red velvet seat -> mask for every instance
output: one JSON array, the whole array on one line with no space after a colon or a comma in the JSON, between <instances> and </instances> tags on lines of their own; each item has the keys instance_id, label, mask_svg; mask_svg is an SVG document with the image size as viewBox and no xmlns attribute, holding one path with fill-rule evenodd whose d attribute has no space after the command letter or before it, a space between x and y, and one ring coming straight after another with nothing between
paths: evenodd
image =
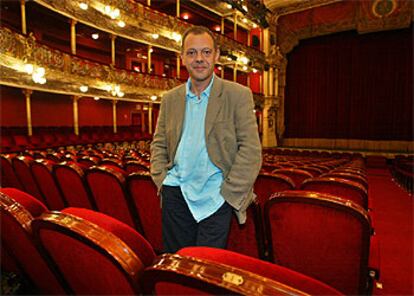
<instances>
[{"instance_id":1,"label":"red velvet seat","mask_svg":"<svg viewBox=\"0 0 414 296\"><path fill-rule=\"evenodd\" d=\"M124 168L128 174L134 173L137 172L149 172L149 168L140 161L134 160L129 160L124 164Z\"/></svg>"},{"instance_id":2,"label":"red velvet seat","mask_svg":"<svg viewBox=\"0 0 414 296\"><path fill-rule=\"evenodd\" d=\"M309 179L303 182L301 189L309 191L314 191L324 193L333 194L352 201L363 207L364 209L368 210L368 195L367 190L364 186L359 183L345 179L336 178L328 177L320 177L318 178Z\"/></svg>"},{"instance_id":3,"label":"red velvet seat","mask_svg":"<svg viewBox=\"0 0 414 296\"><path fill-rule=\"evenodd\" d=\"M278 264L307 275L326 283L347 295L366 295L369 281L368 275L369 271L368 265L370 245L371 226L368 214L361 206L356 203L328 194L304 191L285 191L274 195L265 205L265 223L269 245L269 253L271 261Z\"/></svg>"},{"instance_id":4,"label":"red velvet seat","mask_svg":"<svg viewBox=\"0 0 414 296\"><path fill-rule=\"evenodd\" d=\"M359 174L343 172L331 172L321 175L321 177L330 177L344 179L350 180L358 183L364 186L365 189L368 190L368 183L367 178Z\"/></svg>"},{"instance_id":5,"label":"red velvet seat","mask_svg":"<svg viewBox=\"0 0 414 296\"><path fill-rule=\"evenodd\" d=\"M82 155L83 156L78 156L77 162L80 164L81 164L88 168L93 166L97 165L100 160L97 158L92 156Z\"/></svg>"},{"instance_id":6,"label":"red velvet seat","mask_svg":"<svg viewBox=\"0 0 414 296\"><path fill-rule=\"evenodd\" d=\"M50 160L42 159L34 161L31 165L31 171L39 187L40 191L50 210L59 210L63 209L66 205L66 201L64 200L52 173L53 169L54 162Z\"/></svg>"},{"instance_id":7,"label":"red velvet seat","mask_svg":"<svg viewBox=\"0 0 414 296\"><path fill-rule=\"evenodd\" d=\"M243 224L239 224L237 217L233 214L227 244L227 249L232 251L252 257L262 259L266 258L264 236L262 213L260 206L256 200L248 207L246 212L247 216L247 221Z\"/></svg>"},{"instance_id":8,"label":"red velvet seat","mask_svg":"<svg viewBox=\"0 0 414 296\"><path fill-rule=\"evenodd\" d=\"M1 187L9 187L16 188L22 190L23 190L23 188L16 174L12 165L12 159L16 157L16 155L12 154L2 154L0 155L1 163L1 177L0 179L1 183Z\"/></svg>"},{"instance_id":9,"label":"red velvet seat","mask_svg":"<svg viewBox=\"0 0 414 296\"><path fill-rule=\"evenodd\" d=\"M0 188L0 209L1 213L0 217L1 221L2 229L1 233L2 251L6 250L17 264L24 277L33 285L34 289L31 293L36 294L56 294L60 295L64 293L64 290L55 276L53 269L50 268L34 243L32 235L32 227L31 225L33 218L38 216L47 211L47 209L40 201L26 193L13 188Z\"/></svg>"},{"instance_id":10,"label":"red velvet seat","mask_svg":"<svg viewBox=\"0 0 414 296\"><path fill-rule=\"evenodd\" d=\"M278 169L272 172L274 173L284 175L290 178L291 178L295 185L295 189L299 189L302 182L308 179L313 177L312 174L306 171L294 168L286 168L282 169Z\"/></svg>"},{"instance_id":11,"label":"red velvet seat","mask_svg":"<svg viewBox=\"0 0 414 296\"><path fill-rule=\"evenodd\" d=\"M103 158L99 163L100 166L107 166L105 167L120 169L126 173L126 172L124 169L122 160L115 158Z\"/></svg>"},{"instance_id":12,"label":"red velvet seat","mask_svg":"<svg viewBox=\"0 0 414 296\"><path fill-rule=\"evenodd\" d=\"M266 173L261 173L257 178L254 185L254 191L257 195L257 199L262 209L264 204L270 197L274 193L283 191L288 190L294 190L295 186L294 182L288 177L284 175L280 174Z\"/></svg>"},{"instance_id":13,"label":"red velvet seat","mask_svg":"<svg viewBox=\"0 0 414 296\"><path fill-rule=\"evenodd\" d=\"M144 275L145 290L148 294L152 293L156 295L280 295L341 295L338 291L316 280L283 267L230 251L205 247L189 247L181 250L176 254L165 254L157 259L154 264L146 269Z\"/></svg>"},{"instance_id":14,"label":"red velvet seat","mask_svg":"<svg viewBox=\"0 0 414 296\"><path fill-rule=\"evenodd\" d=\"M85 209L69 208L60 213L54 212L45 214L33 221L34 235L47 256L57 263L59 272L68 284L68 293L78 295L137 295L141 293L140 278L146 265L150 265L155 256L154 252L148 242L133 229L123 223L104 214Z\"/></svg>"},{"instance_id":15,"label":"red velvet seat","mask_svg":"<svg viewBox=\"0 0 414 296\"><path fill-rule=\"evenodd\" d=\"M28 137L25 135L14 135L12 136L16 147L20 150L30 149L33 148L33 147L34 146L30 145Z\"/></svg>"},{"instance_id":16,"label":"red velvet seat","mask_svg":"<svg viewBox=\"0 0 414 296\"><path fill-rule=\"evenodd\" d=\"M34 161L32 157L28 156L19 156L12 159L12 164L17 177L25 192L37 198L43 203L45 203L43 197L40 192L39 188L34 178L30 169L30 166Z\"/></svg>"},{"instance_id":17,"label":"red velvet seat","mask_svg":"<svg viewBox=\"0 0 414 296\"><path fill-rule=\"evenodd\" d=\"M55 178L61 193L68 206L75 207L85 208L90 209L96 209L96 207L90 193L89 189L86 184L84 177L84 173L80 166L73 162L64 162L59 164L54 165L53 170L53 174Z\"/></svg>"},{"instance_id":18,"label":"red velvet seat","mask_svg":"<svg viewBox=\"0 0 414 296\"><path fill-rule=\"evenodd\" d=\"M142 233L142 229L139 217L134 203L131 197L126 191L126 184L125 175L118 171L112 168L96 166L86 170L85 178L91 192L98 211L104 213L121 221L134 228L138 231Z\"/></svg>"},{"instance_id":19,"label":"red velvet seat","mask_svg":"<svg viewBox=\"0 0 414 296\"><path fill-rule=\"evenodd\" d=\"M12 136L2 134L0 135L1 139L0 151L4 153L5 152L12 152L16 150L16 146L15 144Z\"/></svg>"},{"instance_id":20,"label":"red velvet seat","mask_svg":"<svg viewBox=\"0 0 414 296\"><path fill-rule=\"evenodd\" d=\"M151 244L157 252L161 252L163 250L161 217L161 203L160 199L157 195L157 189L148 172L146 173L133 173L127 177L127 190L136 207L139 218L142 228L142 233Z\"/></svg>"}]
</instances>

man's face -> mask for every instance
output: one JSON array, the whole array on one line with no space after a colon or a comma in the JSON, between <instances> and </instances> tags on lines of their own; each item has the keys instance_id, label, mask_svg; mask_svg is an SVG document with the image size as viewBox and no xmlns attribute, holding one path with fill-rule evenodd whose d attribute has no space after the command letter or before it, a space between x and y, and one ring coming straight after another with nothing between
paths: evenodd
<instances>
[{"instance_id":1,"label":"man's face","mask_svg":"<svg viewBox=\"0 0 414 296\"><path fill-rule=\"evenodd\" d=\"M202 82L210 79L213 74L214 70L214 66L217 61L219 57L219 50L214 50L214 44L213 40L209 34L205 33L197 35L191 33L186 37L182 53L182 59L183 63L186 67L192 80Z\"/></svg>"}]
</instances>

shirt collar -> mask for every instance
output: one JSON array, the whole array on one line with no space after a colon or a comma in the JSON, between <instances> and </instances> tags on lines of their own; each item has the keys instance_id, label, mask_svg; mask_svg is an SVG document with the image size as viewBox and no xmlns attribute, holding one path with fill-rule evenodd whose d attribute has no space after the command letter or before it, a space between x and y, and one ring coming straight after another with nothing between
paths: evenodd
<instances>
[{"instance_id":1,"label":"shirt collar","mask_svg":"<svg viewBox=\"0 0 414 296\"><path fill-rule=\"evenodd\" d=\"M200 99L199 101L201 101L205 98L208 98L210 95L211 90L213 83L215 75L214 73L209 84L205 90L200 94ZM189 77L186 84L186 98L189 99L194 99L198 101L198 99L198 98L191 90L191 78Z\"/></svg>"}]
</instances>

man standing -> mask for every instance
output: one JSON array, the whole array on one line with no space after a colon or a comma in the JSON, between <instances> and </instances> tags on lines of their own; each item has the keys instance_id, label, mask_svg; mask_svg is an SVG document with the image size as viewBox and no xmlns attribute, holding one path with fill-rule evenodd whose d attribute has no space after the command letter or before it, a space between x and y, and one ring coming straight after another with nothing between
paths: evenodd
<instances>
[{"instance_id":1,"label":"man standing","mask_svg":"<svg viewBox=\"0 0 414 296\"><path fill-rule=\"evenodd\" d=\"M207 246L221 248L226 247L233 209L242 224L246 219L246 209L254 198L252 188L261 166L261 148L255 116L253 99L250 89L229 81L223 80L214 75L214 67L220 55L213 33L204 27L196 26L187 30L183 35L181 57L190 77L186 83L171 90L163 96L157 126L151 146L151 175L161 194L162 202L163 243L166 252L175 252L184 246Z\"/></svg>"}]
</instances>

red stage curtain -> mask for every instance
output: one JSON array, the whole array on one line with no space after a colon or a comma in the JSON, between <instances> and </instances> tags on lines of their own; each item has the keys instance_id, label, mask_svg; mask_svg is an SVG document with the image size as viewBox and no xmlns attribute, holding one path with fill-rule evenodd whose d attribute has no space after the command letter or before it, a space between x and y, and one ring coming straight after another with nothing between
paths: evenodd
<instances>
[{"instance_id":1,"label":"red stage curtain","mask_svg":"<svg viewBox=\"0 0 414 296\"><path fill-rule=\"evenodd\" d=\"M288 55L285 104L286 138L333 138L379 140L413 140L413 123L412 58L412 28L363 34L352 31L304 40Z\"/></svg>"}]
</instances>

